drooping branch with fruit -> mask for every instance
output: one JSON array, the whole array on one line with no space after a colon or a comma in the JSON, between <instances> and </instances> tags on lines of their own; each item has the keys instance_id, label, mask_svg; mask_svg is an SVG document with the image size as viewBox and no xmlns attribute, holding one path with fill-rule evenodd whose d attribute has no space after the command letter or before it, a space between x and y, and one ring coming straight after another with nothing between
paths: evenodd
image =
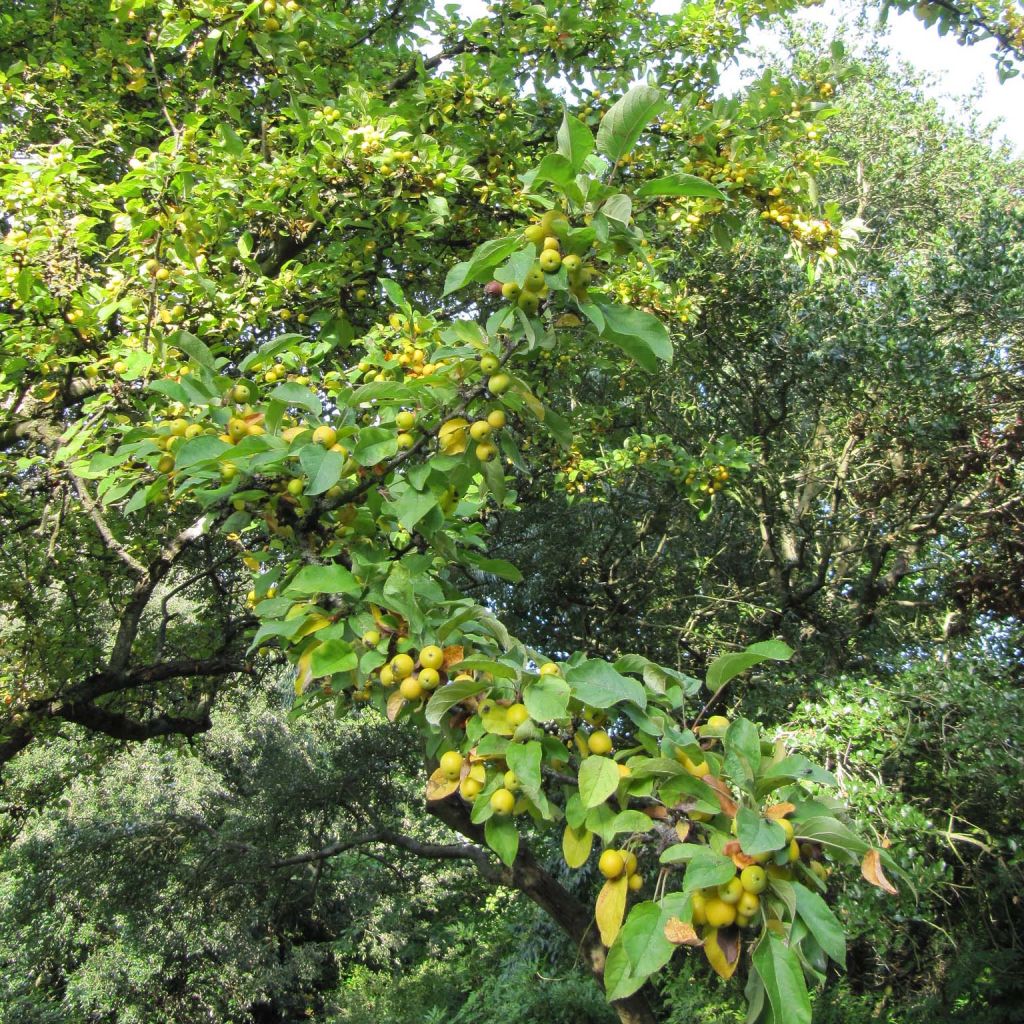
<instances>
[{"instance_id":1,"label":"drooping branch with fruit","mask_svg":"<svg viewBox=\"0 0 1024 1024\"><path fill-rule=\"evenodd\" d=\"M282 649L295 667L296 715L330 704L339 714L366 704L419 727L431 766L425 797L438 818L494 851L510 874L501 876L559 916L577 919L570 928L625 1020L646 1020L640 988L682 945L701 946L712 968L729 979L749 952L748 999L769 1021L809 1019L806 977L821 977L826 958L843 961L843 932L822 898L831 863L863 857L864 876L884 887L883 858L841 823L842 807L826 794L835 779L800 756L762 738L753 723L713 716L700 726L699 681L635 654L610 662L580 653L552 658L513 639L491 611L459 594L456 569L517 579L515 567L487 556L480 514L490 505L515 508L515 472L529 472L516 438L543 429L563 446L572 443L572 426L530 389L530 356L567 344L583 358L589 346L614 346L650 372L671 360L669 332L652 312L608 300L599 283L618 260L645 249L631 211L650 196L723 196L716 186L684 172L649 181L631 195L613 183L614 169L665 105L659 90L638 85L609 110L597 135L566 114L557 148L523 181L546 211L522 229L484 243L446 275L445 294L483 285L480 320L418 313L394 280L380 281L397 311L355 341L281 334L240 358L182 329L167 336L165 355L179 367L132 396L145 415L114 420L108 451L71 461L79 478L96 478L130 513L161 505L198 508L203 530L217 530L254 575L248 601L257 622L250 650ZM523 840L544 827L560 829L565 862L578 870L594 856L605 881L583 931L567 893L535 863ZM705 682L712 692L760 661L790 657L787 646L770 641L714 661Z\"/></svg>"}]
</instances>

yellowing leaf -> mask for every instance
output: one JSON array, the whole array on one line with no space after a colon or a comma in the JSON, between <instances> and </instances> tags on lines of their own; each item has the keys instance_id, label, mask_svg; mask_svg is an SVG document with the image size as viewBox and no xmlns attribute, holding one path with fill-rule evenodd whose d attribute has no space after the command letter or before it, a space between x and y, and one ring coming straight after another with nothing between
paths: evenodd
<instances>
[{"instance_id":1,"label":"yellowing leaf","mask_svg":"<svg viewBox=\"0 0 1024 1024\"><path fill-rule=\"evenodd\" d=\"M676 917L671 917L666 923L664 929L665 938L670 942L676 945L699 946L703 943L691 923L683 921Z\"/></svg>"},{"instance_id":2,"label":"yellowing leaf","mask_svg":"<svg viewBox=\"0 0 1024 1024\"><path fill-rule=\"evenodd\" d=\"M395 690L389 695L386 708L386 714L389 721L394 722L406 702L399 690Z\"/></svg>"},{"instance_id":3,"label":"yellowing leaf","mask_svg":"<svg viewBox=\"0 0 1024 1024\"><path fill-rule=\"evenodd\" d=\"M897 895L897 890L883 873L881 865L880 854L877 849L870 849L863 857L861 868L863 877L872 884L881 889L889 895Z\"/></svg>"},{"instance_id":4,"label":"yellowing leaf","mask_svg":"<svg viewBox=\"0 0 1024 1024\"><path fill-rule=\"evenodd\" d=\"M563 836L562 848L565 861L569 867L575 869L581 867L588 859L592 849L593 839L593 833L584 827L576 830L567 824Z\"/></svg>"},{"instance_id":5,"label":"yellowing leaf","mask_svg":"<svg viewBox=\"0 0 1024 1024\"><path fill-rule=\"evenodd\" d=\"M722 813L730 817L735 817L738 809L736 804L732 799L730 791L722 779L710 774L705 774L702 780L715 791Z\"/></svg>"},{"instance_id":6,"label":"yellowing leaf","mask_svg":"<svg viewBox=\"0 0 1024 1024\"><path fill-rule=\"evenodd\" d=\"M297 674L294 683L295 695L301 695L312 676L311 663L313 652L318 645L315 644L299 657L297 664Z\"/></svg>"},{"instance_id":7,"label":"yellowing leaf","mask_svg":"<svg viewBox=\"0 0 1024 1024\"><path fill-rule=\"evenodd\" d=\"M612 945L621 927L625 910L628 887L628 878L624 875L617 879L607 881L598 896L595 911L595 918L597 922L602 943L608 948Z\"/></svg>"},{"instance_id":8,"label":"yellowing leaf","mask_svg":"<svg viewBox=\"0 0 1024 1024\"><path fill-rule=\"evenodd\" d=\"M691 824L687 821L678 821L675 825L675 831L681 843L686 841L691 829Z\"/></svg>"},{"instance_id":9,"label":"yellowing leaf","mask_svg":"<svg viewBox=\"0 0 1024 1024\"><path fill-rule=\"evenodd\" d=\"M545 409L543 405L530 390L530 389L518 381L514 390L521 395L525 403L539 420L544 420L545 416Z\"/></svg>"},{"instance_id":10,"label":"yellowing leaf","mask_svg":"<svg viewBox=\"0 0 1024 1024\"><path fill-rule=\"evenodd\" d=\"M450 780L440 767L432 773L427 782L426 789L426 798L428 802L443 800L459 788L460 778Z\"/></svg>"},{"instance_id":11,"label":"yellowing leaf","mask_svg":"<svg viewBox=\"0 0 1024 1024\"><path fill-rule=\"evenodd\" d=\"M739 959L739 946L737 929L733 928L722 930L724 933L720 941L720 929L710 928L705 935L703 945L706 957L711 966L719 976L728 981L734 975ZM735 938L727 934L731 932L735 934Z\"/></svg>"},{"instance_id":12,"label":"yellowing leaf","mask_svg":"<svg viewBox=\"0 0 1024 1024\"><path fill-rule=\"evenodd\" d=\"M322 615L312 615L302 624L292 638L293 642L331 625L333 620L330 617Z\"/></svg>"}]
</instances>

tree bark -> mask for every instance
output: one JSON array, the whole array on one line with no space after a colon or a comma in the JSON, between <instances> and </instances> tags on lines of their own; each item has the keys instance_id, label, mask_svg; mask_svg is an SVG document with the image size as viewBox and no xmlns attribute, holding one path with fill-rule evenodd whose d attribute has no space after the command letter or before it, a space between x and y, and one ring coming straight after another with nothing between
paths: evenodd
<instances>
[{"instance_id":1,"label":"tree bark","mask_svg":"<svg viewBox=\"0 0 1024 1024\"><path fill-rule=\"evenodd\" d=\"M526 845L521 843L513 866L509 868L488 862L477 862L477 867L483 877L489 881L519 890L536 904L570 937L595 979L602 985L607 951L600 940L591 909L566 890L537 860ZM456 832L481 845L485 844L483 829L471 822L468 809L452 799L428 804L429 811ZM611 1002L622 1024L657 1024L656 1018L642 989L632 996Z\"/></svg>"}]
</instances>

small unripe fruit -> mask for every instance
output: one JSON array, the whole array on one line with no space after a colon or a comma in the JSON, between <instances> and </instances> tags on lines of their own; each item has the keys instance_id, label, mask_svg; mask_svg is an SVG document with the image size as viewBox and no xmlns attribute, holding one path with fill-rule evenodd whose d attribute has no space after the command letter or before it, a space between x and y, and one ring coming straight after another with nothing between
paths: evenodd
<instances>
[{"instance_id":1,"label":"small unripe fruit","mask_svg":"<svg viewBox=\"0 0 1024 1024\"><path fill-rule=\"evenodd\" d=\"M538 266L533 268L527 272L524 282L525 290L532 292L539 292L545 283L544 276L542 269Z\"/></svg>"},{"instance_id":2,"label":"small unripe fruit","mask_svg":"<svg viewBox=\"0 0 1024 1024\"><path fill-rule=\"evenodd\" d=\"M606 755L611 751L613 745L610 736L603 730L595 730L588 738L588 746L591 753L598 755Z\"/></svg>"},{"instance_id":3,"label":"small unripe fruit","mask_svg":"<svg viewBox=\"0 0 1024 1024\"><path fill-rule=\"evenodd\" d=\"M514 794L521 789L521 784L515 773L511 770L507 770L503 777L504 787Z\"/></svg>"},{"instance_id":4,"label":"small unripe fruit","mask_svg":"<svg viewBox=\"0 0 1024 1024\"><path fill-rule=\"evenodd\" d=\"M727 882L718 887L718 898L723 902L729 904L737 904L744 892L742 885L738 877L734 877Z\"/></svg>"},{"instance_id":5,"label":"small unripe fruit","mask_svg":"<svg viewBox=\"0 0 1024 1024\"><path fill-rule=\"evenodd\" d=\"M628 877L628 886L629 890L635 892L640 890L643 885L643 879L640 874L634 873Z\"/></svg>"},{"instance_id":6,"label":"small unripe fruit","mask_svg":"<svg viewBox=\"0 0 1024 1024\"><path fill-rule=\"evenodd\" d=\"M381 635L379 631L374 629L372 629L365 632L362 636L362 642L369 647L374 647L380 643Z\"/></svg>"},{"instance_id":7,"label":"small unripe fruit","mask_svg":"<svg viewBox=\"0 0 1024 1024\"><path fill-rule=\"evenodd\" d=\"M601 855L599 860L598 867L601 873L610 880L613 880L621 877L625 870L625 862L623 856L619 851L612 849L606 849Z\"/></svg>"},{"instance_id":8,"label":"small unripe fruit","mask_svg":"<svg viewBox=\"0 0 1024 1024\"><path fill-rule=\"evenodd\" d=\"M503 428L506 423L506 415L504 411L500 409L495 409L488 413L486 419L488 423L493 430L497 430Z\"/></svg>"},{"instance_id":9,"label":"small unripe fruit","mask_svg":"<svg viewBox=\"0 0 1024 1024\"><path fill-rule=\"evenodd\" d=\"M504 373L499 373L490 377L488 381L488 389L492 394L497 396L506 392L511 385L511 379L509 375Z\"/></svg>"},{"instance_id":10,"label":"small unripe fruit","mask_svg":"<svg viewBox=\"0 0 1024 1024\"><path fill-rule=\"evenodd\" d=\"M476 446L475 451L476 457L482 462L487 462L494 458L497 453L497 447L490 443L481 443Z\"/></svg>"},{"instance_id":11,"label":"small unripe fruit","mask_svg":"<svg viewBox=\"0 0 1024 1024\"><path fill-rule=\"evenodd\" d=\"M390 663L390 668L395 679L400 681L405 679L412 674L414 667L413 659L407 654L402 653L395 656Z\"/></svg>"},{"instance_id":12,"label":"small unripe fruit","mask_svg":"<svg viewBox=\"0 0 1024 1024\"><path fill-rule=\"evenodd\" d=\"M740 881L743 888L746 892L753 894L759 894L764 891L767 885L767 879L764 869L758 866L754 865L744 868L740 875Z\"/></svg>"},{"instance_id":13,"label":"small unripe fruit","mask_svg":"<svg viewBox=\"0 0 1024 1024\"><path fill-rule=\"evenodd\" d=\"M514 282L507 282L502 287L502 296L511 301L515 301L519 296L521 292L520 286Z\"/></svg>"},{"instance_id":14,"label":"small unripe fruit","mask_svg":"<svg viewBox=\"0 0 1024 1024\"><path fill-rule=\"evenodd\" d=\"M794 828L791 822L783 817L779 819L776 819L776 823L782 827L786 834L787 841L793 841L795 833Z\"/></svg>"},{"instance_id":15,"label":"small unripe fruit","mask_svg":"<svg viewBox=\"0 0 1024 1024\"><path fill-rule=\"evenodd\" d=\"M541 675L560 675L560 670L557 664L549 662L540 666L539 673Z\"/></svg>"},{"instance_id":16,"label":"small unripe fruit","mask_svg":"<svg viewBox=\"0 0 1024 1024\"><path fill-rule=\"evenodd\" d=\"M410 431L414 426L416 422L416 416L414 412L410 411L402 411L397 414L395 422L400 431Z\"/></svg>"},{"instance_id":17,"label":"small unripe fruit","mask_svg":"<svg viewBox=\"0 0 1024 1024\"><path fill-rule=\"evenodd\" d=\"M159 459L157 466L157 471L164 474L170 473L174 469L175 463L174 455L166 454Z\"/></svg>"},{"instance_id":18,"label":"small unripe fruit","mask_svg":"<svg viewBox=\"0 0 1024 1024\"><path fill-rule=\"evenodd\" d=\"M288 481L287 488L288 493L294 497L298 497L301 496L304 490L304 480L297 478L293 478Z\"/></svg>"},{"instance_id":19,"label":"small unripe fruit","mask_svg":"<svg viewBox=\"0 0 1024 1024\"><path fill-rule=\"evenodd\" d=\"M463 766L464 760L463 756L458 751L447 751L440 757L440 767L442 771L449 780L453 781L459 778Z\"/></svg>"},{"instance_id":20,"label":"small unripe fruit","mask_svg":"<svg viewBox=\"0 0 1024 1024\"><path fill-rule=\"evenodd\" d=\"M510 706L506 713L506 719L510 725L517 727L529 720L529 713L525 706L517 703Z\"/></svg>"},{"instance_id":21,"label":"small unripe fruit","mask_svg":"<svg viewBox=\"0 0 1024 1024\"><path fill-rule=\"evenodd\" d=\"M399 450L409 450L415 445L415 439L413 435L407 432L402 432L397 435L396 440Z\"/></svg>"},{"instance_id":22,"label":"small unripe fruit","mask_svg":"<svg viewBox=\"0 0 1024 1024\"><path fill-rule=\"evenodd\" d=\"M556 251L551 249L547 249L540 254L538 262L542 271L546 273L555 273L561 265L562 261L560 254Z\"/></svg>"},{"instance_id":23,"label":"small unripe fruit","mask_svg":"<svg viewBox=\"0 0 1024 1024\"><path fill-rule=\"evenodd\" d=\"M744 892L741 896L736 905L738 915L749 918L754 916L760 910L760 899L758 895L748 892Z\"/></svg>"},{"instance_id":24,"label":"small unripe fruit","mask_svg":"<svg viewBox=\"0 0 1024 1024\"><path fill-rule=\"evenodd\" d=\"M490 797L490 806L495 814L505 816L511 814L515 805L515 795L507 789L503 787L496 790Z\"/></svg>"},{"instance_id":25,"label":"small unripe fruit","mask_svg":"<svg viewBox=\"0 0 1024 1024\"><path fill-rule=\"evenodd\" d=\"M462 781L460 788L460 792L463 797L468 800L473 800L480 793L483 788L483 783L471 777L468 777Z\"/></svg>"},{"instance_id":26,"label":"small unripe fruit","mask_svg":"<svg viewBox=\"0 0 1024 1024\"><path fill-rule=\"evenodd\" d=\"M541 301L540 296L531 291L524 291L519 296L517 303L518 307L528 316L534 316L539 310Z\"/></svg>"},{"instance_id":27,"label":"small unripe fruit","mask_svg":"<svg viewBox=\"0 0 1024 1024\"><path fill-rule=\"evenodd\" d=\"M321 425L313 431L312 439L313 443L318 444L326 448L330 448L337 443L337 430L328 425Z\"/></svg>"},{"instance_id":28,"label":"small unripe fruit","mask_svg":"<svg viewBox=\"0 0 1024 1024\"><path fill-rule=\"evenodd\" d=\"M442 649L436 645L428 645L423 647L420 652L419 659L420 665L423 667L437 670L441 669L444 663L444 654Z\"/></svg>"},{"instance_id":29,"label":"small unripe fruit","mask_svg":"<svg viewBox=\"0 0 1024 1024\"><path fill-rule=\"evenodd\" d=\"M391 667L388 665L383 665L380 670L380 679L383 686L389 687L395 684L395 679Z\"/></svg>"},{"instance_id":30,"label":"small unripe fruit","mask_svg":"<svg viewBox=\"0 0 1024 1024\"><path fill-rule=\"evenodd\" d=\"M708 900L705 906L705 914L708 925L715 928L727 927L736 921L736 907L717 898L713 898Z\"/></svg>"},{"instance_id":31,"label":"small unripe fruit","mask_svg":"<svg viewBox=\"0 0 1024 1024\"><path fill-rule=\"evenodd\" d=\"M568 273L573 273L579 270L582 264L581 258L575 254L569 254L562 258L562 265Z\"/></svg>"},{"instance_id":32,"label":"small unripe fruit","mask_svg":"<svg viewBox=\"0 0 1024 1024\"><path fill-rule=\"evenodd\" d=\"M544 239L543 246L543 251L553 251L558 252L560 246L559 239L554 236L549 236Z\"/></svg>"},{"instance_id":33,"label":"small unripe fruit","mask_svg":"<svg viewBox=\"0 0 1024 1024\"><path fill-rule=\"evenodd\" d=\"M631 876L636 873L638 865L637 856L631 851L621 851L624 862L626 874Z\"/></svg>"},{"instance_id":34,"label":"small unripe fruit","mask_svg":"<svg viewBox=\"0 0 1024 1024\"><path fill-rule=\"evenodd\" d=\"M488 353L481 356L479 363L482 372L489 375L494 373L500 367L500 361L494 354Z\"/></svg>"},{"instance_id":35,"label":"small unripe fruit","mask_svg":"<svg viewBox=\"0 0 1024 1024\"><path fill-rule=\"evenodd\" d=\"M417 677L411 675L401 680L400 691L402 697L409 701L413 701L419 699L423 693L423 689Z\"/></svg>"},{"instance_id":36,"label":"small unripe fruit","mask_svg":"<svg viewBox=\"0 0 1024 1024\"><path fill-rule=\"evenodd\" d=\"M487 439L491 432L491 426L487 420L479 420L472 423L470 427L470 436L476 441L483 441Z\"/></svg>"},{"instance_id":37,"label":"small unripe fruit","mask_svg":"<svg viewBox=\"0 0 1024 1024\"><path fill-rule=\"evenodd\" d=\"M436 669L429 668L422 668L419 673L418 676L421 687L425 690L434 690L439 684L440 680L440 676Z\"/></svg>"}]
</instances>

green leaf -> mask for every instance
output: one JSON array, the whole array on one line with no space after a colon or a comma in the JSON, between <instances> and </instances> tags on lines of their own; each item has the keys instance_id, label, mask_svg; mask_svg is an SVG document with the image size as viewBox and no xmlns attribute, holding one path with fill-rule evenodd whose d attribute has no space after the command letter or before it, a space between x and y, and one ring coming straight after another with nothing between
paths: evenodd
<instances>
[{"instance_id":1,"label":"green leaf","mask_svg":"<svg viewBox=\"0 0 1024 1024\"><path fill-rule=\"evenodd\" d=\"M478 694L485 688L483 684L476 680L465 680L460 682L450 683L434 691L427 704L425 711L425 716L428 723L434 726L439 725L447 712L453 707L466 698Z\"/></svg>"},{"instance_id":2,"label":"green leaf","mask_svg":"<svg viewBox=\"0 0 1024 1024\"><path fill-rule=\"evenodd\" d=\"M235 131L226 122L222 121L218 125L218 130L221 137L223 149L233 156L240 156L245 150L245 144Z\"/></svg>"},{"instance_id":3,"label":"green leaf","mask_svg":"<svg viewBox=\"0 0 1024 1024\"><path fill-rule=\"evenodd\" d=\"M748 720L740 718L731 723L723 740L726 753L726 768L737 783L743 779L753 779L760 766L760 737L756 726ZM735 771L737 767L741 768L740 772ZM730 759L733 763L730 768Z\"/></svg>"},{"instance_id":4,"label":"green leaf","mask_svg":"<svg viewBox=\"0 0 1024 1024\"><path fill-rule=\"evenodd\" d=\"M508 581L517 583L523 580L522 574L518 568L506 560L488 558L471 551L466 551L465 556L468 561L482 571L491 574Z\"/></svg>"},{"instance_id":5,"label":"green leaf","mask_svg":"<svg viewBox=\"0 0 1024 1024\"><path fill-rule=\"evenodd\" d=\"M512 770L528 795L539 792L541 785L541 765L543 749L540 743L536 741L531 741L525 744L511 743L506 750L506 759L508 768Z\"/></svg>"},{"instance_id":6,"label":"green leaf","mask_svg":"<svg viewBox=\"0 0 1024 1024\"><path fill-rule=\"evenodd\" d=\"M210 349L199 338L187 331L180 330L173 333L169 339L169 344L178 348L196 362L210 370L215 370L215 359Z\"/></svg>"},{"instance_id":7,"label":"green leaf","mask_svg":"<svg viewBox=\"0 0 1024 1024\"><path fill-rule=\"evenodd\" d=\"M543 722L566 718L570 695L570 689L567 683L557 676L542 676L538 680L528 683L523 690L523 701L532 719L538 722Z\"/></svg>"},{"instance_id":8,"label":"green leaf","mask_svg":"<svg viewBox=\"0 0 1024 1024\"><path fill-rule=\"evenodd\" d=\"M848 827L836 818L825 816L814 816L803 821L797 820L793 822L797 838L811 840L826 846L856 854L862 854L868 851L871 847Z\"/></svg>"},{"instance_id":9,"label":"green leaf","mask_svg":"<svg viewBox=\"0 0 1024 1024\"><path fill-rule=\"evenodd\" d=\"M677 173L649 181L636 190L636 195L641 197L654 196L682 196L708 198L727 199L726 194L709 182L693 175L682 173Z\"/></svg>"},{"instance_id":10,"label":"green leaf","mask_svg":"<svg viewBox=\"0 0 1024 1024\"><path fill-rule=\"evenodd\" d=\"M331 675L337 672L349 671L356 668L358 662L358 658L351 645L346 641L339 639L329 639L322 643L314 650L310 660L310 668L314 678Z\"/></svg>"},{"instance_id":11,"label":"green leaf","mask_svg":"<svg viewBox=\"0 0 1024 1024\"><path fill-rule=\"evenodd\" d=\"M360 466L373 466L381 463L397 454L398 448L397 435L394 430L380 427L365 427L360 433L356 444L351 455Z\"/></svg>"},{"instance_id":12,"label":"green leaf","mask_svg":"<svg viewBox=\"0 0 1024 1024\"><path fill-rule=\"evenodd\" d=\"M615 834L626 833L632 834L649 831L653 827L654 823L652 819L641 811L633 810L625 810L616 815L613 824L613 829Z\"/></svg>"},{"instance_id":13,"label":"green leaf","mask_svg":"<svg viewBox=\"0 0 1024 1024\"><path fill-rule=\"evenodd\" d=\"M513 236L508 238L488 240L476 248L469 261L457 264L449 270L445 282L443 297L473 281L479 280L523 244L520 236Z\"/></svg>"},{"instance_id":14,"label":"green leaf","mask_svg":"<svg viewBox=\"0 0 1024 1024\"><path fill-rule=\"evenodd\" d=\"M710 690L714 691L749 668L768 660L785 661L792 657L793 651L786 644L776 641L768 641L750 645L745 651L723 655L714 660L708 668L706 676L706 685Z\"/></svg>"},{"instance_id":15,"label":"green leaf","mask_svg":"<svg viewBox=\"0 0 1024 1024\"><path fill-rule=\"evenodd\" d=\"M557 153L546 155L537 167L522 176L524 187L530 191L537 183L550 182L563 188L571 184L575 175L575 171L569 160L563 155Z\"/></svg>"},{"instance_id":16,"label":"green leaf","mask_svg":"<svg viewBox=\"0 0 1024 1024\"><path fill-rule=\"evenodd\" d=\"M664 110L666 105L659 89L645 85L639 85L632 88L611 107L602 120L597 133L596 150L616 162L630 151L646 127Z\"/></svg>"},{"instance_id":17,"label":"green leaf","mask_svg":"<svg viewBox=\"0 0 1024 1024\"><path fill-rule=\"evenodd\" d=\"M574 175L579 172L587 158L594 149L595 145L594 137L590 128L574 116L570 116L566 108L563 115L563 119L557 135L558 152L567 159Z\"/></svg>"},{"instance_id":18,"label":"green leaf","mask_svg":"<svg viewBox=\"0 0 1024 1024\"><path fill-rule=\"evenodd\" d=\"M607 662L595 658L581 662L566 672L566 680L570 685L573 696L593 708L607 708L624 701L632 702L642 709L646 707L646 694L641 684L635 680L620 674Z\"/></svg>"},{"instance_id":19,"label":"green leaf","mask_svg":"<svg viewBox=\"0 0 1024 1024\"><path fill-rule=\"evenodd\" d=\"M185 441L179 445L174 454L176 468L180 470L203 463L219 459L224 453L230 450L232 446L216 437L208 435L202 435Z\"/></svg>"},{"instance_id":20,"label":"green leaf","mask_svg":"<svg viewBox=\"0 0 1024 1024\"><path fill-rule=\"evenodd\" d=\"M612 1001L625 998L635 993L647 979L647 975L636 975L631 970L628 957L622 944L620 935L610 949L605 963L604 978L607 1000Z\"/></svg>"},{"instance_id":21,"label":"green leaf","mask_svg":"<svg viewBox=\"0 0 1024 1024\"><path fill-rule=\"evenodd\" d=\"M390 505L402 526L411 531L438 503L438 498L429 491L421 492L407 485L390 504Z\"/></svg>"},{"instance_id":22,"label":"green leaf","mask_svg":"<svg viewBox=\"0 0 1024 1024\"><path fill-rule=\"evenodd\" d=\"M736 866L730 858L716 852L704 846L691 858L685 872L683 892L691 892L698 889L721 885L736 875Z\"/></svg>"},{"instance_id":23,"label":"green leaf","mask_svg":"<svg viewBox=\"0 0 1024 1024\"><path fill-rule=\"evenodd\" d=\"M604 326L599 332L601 337L617 345L642 367L651 372L658 371L659 359L669 364L672 360L673 350L668 331L662 322L651 314L631 307L601 303L596 303L604 321Z\"/></svg>"},{"instance_id":24,"label":"green leaf","mask_svg":"<svg viewBox=\"0 0 1024 1024\"><path fill-rule=\"evenodd\" d=\"M581 799L585 808L593 808L603 803L616 792L621 778L617 763L611 759L603 756L592 755L583 760L579 770L578 786Z\"/></svg>"},{"instance_id":25,"label":"green leaf","mask_svg":"<svg viewBox=\"0 0 1024 1024\"><path fill-rule=\"evenodd\" d=\"M288 406L293 406L303 408L317 416L322 415L322 405L318 397L306 386L292 382L287 382L277 386L270 394L270 399L279 401Z\"/></svg>"},{"instance_id":26,"label":"green leaf","mask_svg":"<svg viewBox=\"0 0 1024 1024\"><path fill-rule=\"evenodd\" d=\"M665 936L664 929L667 918L660 904L650 901L646 901L633 906L623 925L619 940L625 950L633 975L647 976L661 969L672 957L675 947Z\"/></svg>"},{"instance_id":27,"label":"green leaf","mask_svg":"<svg viewBox=\"0 0 1024 1024\"><path fill-rule=\"evenodd\" d=\"M846 949L846 938L841 924L821 896L799 883L794 883L797 913L826 954L837 963L845 967Z\"/></svg>"},{"instance_id":28,"label":"green leaf","mask_svg":"<svg viewBox=\"0 0 1024 1024\"><path fill-rule=\"evenodd\" d=\"M811 1005L801 966L795 952L773 933L765 932L752 956L753 966L763 981L775 1024L811 1024Z\"/></svg>"},{"instance_id":29,"label":"green leaf","mask_svg":"<svg viewBox=\"0 0 1024 1024\"><path fill-rule=\"evenodd\" d=\"M769 766L757 784L757 795L762 796L779 786L798 781L808 781L830 786L837 786L838 782L834 775L825 769L815 764L803 755L793 754L774 764Z\"/></svg>"},{"instance_id":30,"label":"green leaf","mask_svg":"<svg viewBox=\"0 0 1024 1024\"><path fill-rule=\"evenodd\" d=\"M379 283L383 286L385 292L392 303L401 310L409 310L409 304L400 286L393 280L386 278L378 278Z\"/></svg>"},{"instance_id":31,"label":"green leaf","mask_svg":"<svg viewBox=\"0 0 1024 1024\"><path fill-rule=\"evenodd\" d=\"M302 594L343 594L357 597L362 591L362 587L346 567L339 564L303 567L287 587L287 593Z\"/></svg>"},{"instance_id":32,"label":"green leaf","mask_svg":"<svg viewBox=\"0 0 1024 1024\"><path fill-rule=\"evenodd\" d=\"M317 444L309 444L300 451L299 462L308 479L305 489L306 494L314 496L325 492L340 480L346 459L338 452L330 451Z\"/></svg>"},{"instance_id":33,"label":"green leaf","mask_svg":"<svg viewBox=\"0 0 1024 1024\"><path fill-rule=\"evenodd\" d=\"M519 845L519 835L511 818L496 815L487 819L484 828L486 841L489 846L507 866L511 867L515 860Z\"/></svg>"},{"instance_id":34,"label":"green leaf","mask_svg":"<svg viewBox=\"0 0 1024 1024\"><path fill-rule=\"evenodd\" d=\"M787 844L786 833L780 825L763 817L750 809L741 806L737 813L737 835L743 852L749 856L781 849Z\"/></svg>"}]
</instances>

